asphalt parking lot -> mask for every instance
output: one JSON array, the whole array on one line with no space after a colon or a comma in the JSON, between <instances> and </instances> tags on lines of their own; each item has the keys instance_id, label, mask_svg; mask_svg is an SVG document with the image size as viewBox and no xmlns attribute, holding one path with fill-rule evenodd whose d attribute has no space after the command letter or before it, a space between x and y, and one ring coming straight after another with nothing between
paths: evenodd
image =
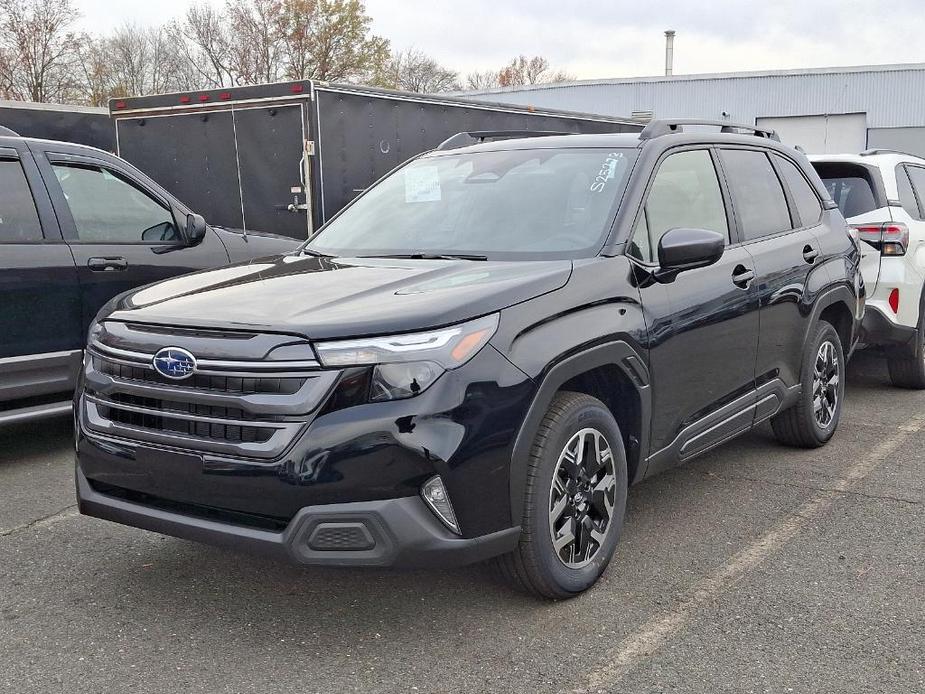
<instances>
[{"instance_id":1,"label":"asphalt parking lot","mask_svg":"<svg viewBox=\"0 0 925 694\"><path fill-rule=\"evenodd\" d=\"M69 420L62 419L0 431L0 690L14 692L597 692L922 692L925 682L925 393L892 389L882 364L861 354L852 364L844 416L835 439L825 449L801 451L779 447L764 429L630 490L625 537L604 580L586 595L565 603L542 603L510 591L479 567L439 573L308 569L270 563L77 515L74 506Z\"/></svg>"}]
</instances>

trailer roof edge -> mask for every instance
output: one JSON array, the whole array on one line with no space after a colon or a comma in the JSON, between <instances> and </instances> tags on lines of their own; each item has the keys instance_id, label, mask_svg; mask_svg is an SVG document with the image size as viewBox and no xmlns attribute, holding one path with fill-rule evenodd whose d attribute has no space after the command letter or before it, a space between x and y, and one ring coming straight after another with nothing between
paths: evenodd
<instances>
[{"instance_id":1,"label":"trailer roof edge","mask_svg":"<svg viewBox=\"0 0 925 694\"><path fill-rule=\"evenodd\" d=\"M220 110L231 105L254 105L313 100L317 92L323 91L364 95L369 97L488 110L496 110L544 116L561 116L575 119L615 124L642 126L638 121L591 113L533 107L528 105L482 100L466 99L438 94L425 94L392 90L374 87L310 80L288 82L280 82L261 85L170 93L110 100L109 115L115 119L126 117L142 117L149 114L184 113L197 113Z\"/></svg>"}]
</instances>

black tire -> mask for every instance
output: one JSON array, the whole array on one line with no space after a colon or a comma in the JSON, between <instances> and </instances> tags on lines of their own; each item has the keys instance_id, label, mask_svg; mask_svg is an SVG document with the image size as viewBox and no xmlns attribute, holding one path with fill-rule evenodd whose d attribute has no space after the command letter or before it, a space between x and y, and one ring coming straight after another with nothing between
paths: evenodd
<instances>
[{"instance_id":1,"label":"black tire","mask_svg":"<svg viewBox=\"0 0 925 694\"><path fill-rule=\"evenodd\" d=\"M892 354L887 354L887 361L890 378L893 385L897 387L912 389L925 389L925 314L925 303L920 310L920 315L915 337L914 354L910 357L903 357Z\"/></svg>"},{"instance_id":2,"label":"black tire","mask_svg":"<svg viewBox=\"0 0 925 694\"><path fill-rule=\"evenodd\" d=\"M627 469L625 452L619 427L607 407L598 399L580 393L560 392L555 397L541 423L530 452L525 493L521 538L515 551L494 559L495 567L504 579L519 589L545 599L563 599L575 596L592 586L603 573L611 559L622 531L627 495ZM551 508L563 503L569 504L562 517L564 523L573 523L578 533L589 532L580 508L586 509L588 516L594 515L593 524L604 519L598 513L600 496L589 496L587 491L577 493L583 501L573 507L571 500L575 498L560 485L553 491L554 475L559 482L568 475L566 467L560 467L560 458L579 435L592 436L588 431L601 433L611 456L596 456L612 461L612 474L607 466L600 467L601 482L613 475L613 501L606 526L595 526L603 541L587 540L584 565L574 568L568 566L555 549L550 526L556 523L550 520ZM559 551L568 554L570 548L566 546Z\"/></svg>"},{"instance_id":3,"label":"black tire","mask_svg":"<svg viewBox=\"0 0 925 694\"><path fill-rule=\"evenodd\" d=\"M837 331L829 322L819 322L805 348L801 373L801 391L799 399L795 405L772 418L771 423L774 434L781 443L797 447L808 448L820 447L829 441L836 431L840 417L844 397L845 379L845 363L844 350ZM836 387L823 389L827 395L834 390L835 400L829 420L820 422L815 407L815 400L817 393L816 368L821 348L828 343L833 349L836 362L838 380ZM830 401L827 397L825 401L827 407Z\"/></svg>"}]
</instances>

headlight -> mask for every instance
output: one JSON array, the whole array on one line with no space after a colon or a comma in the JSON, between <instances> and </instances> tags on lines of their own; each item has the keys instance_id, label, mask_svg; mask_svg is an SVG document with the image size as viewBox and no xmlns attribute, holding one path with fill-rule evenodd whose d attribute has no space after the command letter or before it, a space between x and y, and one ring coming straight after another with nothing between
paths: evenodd
<instances>
[{"instance_id":1,"label":"headlight","mask_svg":"<svg viewBox=\"0 0 925 694\"><path fill-rule=\"evenodd\" d=\"M498 326L498 315L494 314L465 323L433 331L351 340L323 342L315 345L320 360L325 367L374 366L370 400L387 400L411 397L425 390L445 371L461 366L474 356L493 336Z\"/></svg>"}]
</instances>

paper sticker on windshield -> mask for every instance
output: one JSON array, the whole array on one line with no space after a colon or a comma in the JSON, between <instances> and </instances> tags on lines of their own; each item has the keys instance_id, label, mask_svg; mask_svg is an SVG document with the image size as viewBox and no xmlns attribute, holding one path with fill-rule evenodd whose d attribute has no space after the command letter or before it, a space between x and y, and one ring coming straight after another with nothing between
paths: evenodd
<instances>
[{"instance_id":1,"label":"paper sticker on windshield","mask_svg":"<svg viewBox=\"0 0 925 694\"><path fill-rule=\"evenodd\" d=\"M623 154L618 152L613 154L613 152L608 155L590 188L594 192L603 192L608 182L615 178L617 167L621 162Z\"/></svg>"},{"instance_id":2,"label":"paper sticker on windshield","mask_svg":"<svg viewBox=\"0 0 925 694\"><path fill-rule=\"evenodd\" d=\"M409 203L441 201L441 192L438 166L417 166L404 171L405 193L405 200Z\"/></svg>"}]
</instances>

